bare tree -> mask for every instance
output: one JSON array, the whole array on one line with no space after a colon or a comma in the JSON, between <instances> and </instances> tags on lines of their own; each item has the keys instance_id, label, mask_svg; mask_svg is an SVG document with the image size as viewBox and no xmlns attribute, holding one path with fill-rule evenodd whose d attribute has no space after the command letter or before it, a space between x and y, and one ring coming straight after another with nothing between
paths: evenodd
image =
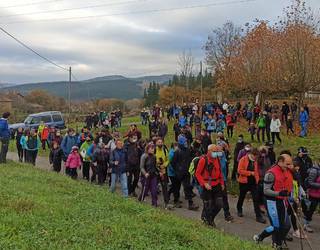
<instances>
[{"instance_id":1,"label":"bare tree","mask_svg":"<svg viewBox=\"0 0 320 250\"><path fill-rule=\"evenodd\" d=\"M179 54L178 63L180 76L182 81L185 81L186 85L186 89L189 90L189 77L193 75L194 59L194 58L190 49L187 53L185 50L184 50L180 56Z\"/></svg>"}]
</instances>

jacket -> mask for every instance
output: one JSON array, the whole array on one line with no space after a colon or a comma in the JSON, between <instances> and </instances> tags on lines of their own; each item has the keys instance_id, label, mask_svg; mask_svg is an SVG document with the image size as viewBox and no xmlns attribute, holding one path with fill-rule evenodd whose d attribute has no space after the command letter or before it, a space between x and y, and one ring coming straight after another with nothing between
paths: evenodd
<instances>
[{"instance_id":1,"label":"jacket","mask_svg":"<svg viewBox=\"0 0 320 250\"><path fill-rule=\"evenodd\" d=\"M10 139L10 132L7 119L1 118L0 119L0 138L9 139Z\"/></svg>"},{"instance_id":2,"label":"jacket","mask_svg":"<svg viewBox=\"0 0 320 250\"><path fill-rule=\"evenodd\" d=\"M238 172L239 176L238 178L238 182L244 184L248 183L248 177L251 176L251 172L247 170L249 163L249 156L247 155L240 159L238 166ZM259 176L258 163L256 160L254 163L254 175L256 182L257 185L259 181Z\"/></svg>"},{"instance_id":3,"label":"jacket","mask_svg":"<svg viewBox=\"0 0 320 250\"><path fill-rule=\"evenodd\" d=\"M258 128L265 128L266 126L266 118L264 116L260 117L262 116L258 117L257 122L256 124Z\"/></svg>"},{"instance_id":4,"label":"jacket","mask_svg":"<svg viewBox=\"0 0 320 250\"><path fill-rule=\"evenodd\" d=\"M49 128L45 126L42 130L41 134L40 134L42 142L43 141L48 140L49 132Z\"/></svg>"},{"instance_id":5,"label":"jacket","mask_svg":"<svg viewBox=\"0 0 320 250\"><path fill-rule=\"evenodd\" d=\"M32 136L30 135L26 137L25 146L26 148L25 149L29 151L35 151L39 149L41 145L41 143L40 138L36 135Z\"/></svg>"},{"instance_id":6,"label":"jacket","mask_svg":"<svg viewBox=\"0 0 320 250\"><path fill-rule=\"evenodd\" d=\"M230 114L229 113L226 117L226 120L227 126L234 126L235 125L233 116Z\"/></svg>"},{"instance_id":7,"label":"jacket","mask_svg":"<svg viewBox=\"0 0 320 250\"><path fill-rule=\"evenodd\" d=\"M209 183L210 186L214 187L219 185L219 183L222 187L224 184L224 178L222 173L221 168L220 162L218 158L213 158L208 155L200 158L195 174L197 180L202 187L204 187L205 183ZM207 167L206 164L206 158L207 160Z\"/></svg>"},{"instance_id":8,"label":"jacket","mask_svg":"<svg viewBox=\"0 0 320 250\"><path fill-rule=\"evenodd\" d=\"M310 168L308 172L309 174L306 181L307 181L308 191L309 196L313 198L320 199L320 167L315 165L311 168Z\"/></svg>"},{"instance_id":9,"label":"jacket","mask_svg":"<svg viewBox=\"0 0 320 250\"><path fill-rule=\"evenodd\" d=\"M169 153L166 147L164 145L162 148L156 147L156 151L155 154L157 162L157 166L159 170L162 174L166 174L168 165L169 165ZM161 164L161 168L160 166Z\"/></svg>"},{"instance_id":10,"label":"jacket","mask_svg":"<svg viewBox=\"0 0 320 250\"><path fill-rule=\"evenodd\" d=\"M294 159L294 160L300 168L299 167L299 172L301 180L301 184L304 189L306 190L305 181L307 178L309 174L308 175L308 170L313 167L313 163L311 158L309 156L303 157L299 157L299 156Z\"/></svg>"},{"instance_id":11,"label":"jacket","mask_svg":"<svg viewBox=\"0 0 320 250\"><path fill-rule=\"evenodd\" d=\"M78 152L71 152L68 157L66 163L66 167L71 168L79 168L81 165L81 160L80 156Z\"/></svg>"},{"instance_id":12,"label":"jacket","mask_svg":"<svg viewBox=\"0 0 320 250\"><path fill-rule=\"evenodd\" d=\"M175 151L174 150L172 147L169 152L169 161L168 172L168 176L170 177L174 177L175 175L175 173L173 167L171 163L174 156Z\"/></svg>"},{"instance_id":13,"label":"jacket","mask_svg":"<svg viewBox=\"0 0 320 250\"><path fill-rule=\"evenodd\" d=\"M284 190L286 190L289 192L291 192L293 187L293 178L291 172L288 170L283 171L280 166L276 165L269 170L268 169L268 173L272 173L274 177L273 190L275 192L280 192ZM276 200L277 199L283 200L287 198L286 197L276 196Z\"/></svg>"},{"instance_id":14,"label":"jacket","mask_svg":"<svg viewBox=\"0 0 320 250\"><path fill-rule=\"evenodd\" d=\"M61 148L63 151L66 157L69 155L71 151L73 146L77 146L77 136L72 136L66 135L63 139L61 143Z\"/></svg>"},{"instance_id":15,"label":"jacket","mask_svg":"<svg viewBox=\"0 0 320 250\"><path fill-rule=\"evenodd\" d=\"M125 149L119 149L117 148L110 152L110 160L109 162L112 169L112 173L115 174L121 174L125 173L127 169L126 160L126 154L124 150ZM117 161L119 162L118 165L115 165L116 160Z\"/></svg>"},{"instance_id":16,"label":"jacket","mask_svg":"<svg viewBox=\"0 0 320 250\"><path fill-rule=\"evenodd\" d=\"M20 140L20 144L22 147L22 149L26 149L27 147L26 143L27 137L28 136L22 135Z\"/></svg>"},{"instance_id":17,"label":"jacket","mask_svg":"<svg viewBox=\"0 0 320 250\"><path fill-rule=\"evenodd\" d=\"M301 113L300 111L299 118L299 122L302 123L307 123L309 119L308 113L306 111L302 111Z\"/></svg>"},{"instance_id":18,"label":"jacket","mask_svg":"<svg viewBox=\"0 0 320 250\"><path fill-rule=\"evenodd\" d=\"M152 177L157 176L159 172L158 171L156 164L156 159L155 155L150 155L145 153L141 156L140 165L140 169L142 174L144 175L147 173Z\"/></svg>"},{"instance_id":19,"label":"jacket","mask_svg":"<svg viewBox=\"0 0 320 250\"><path fill-rule=\"evenodd\" d=\"M98 166L103 168L107 168L109 163L109 159L110 155L108 150L103 148L100 148L98 145L94 150L92 157L92 161L97 163Z\"/></svg>"},{"instance_id":20,"label":"jacket","mask_svg":"<svg viewBox=\"0 0 320 250\"><path fill-rule=\"evenodd\" d=\"M138 145L138 143L132 143L128 141L125 145L124 148L124 149L126 153L126 161L128 170L130 170L139 169L140 165L141 150L140 149Z\"/></svg>"},{"instance_id":21,"label":"jacket","mask_svg":"<svg viewBox=\"0 0 320 250\"><path fill-rule=\"evenodd\" d=\"M89 148L92 144L91 140L90 142L85 141L81 146L80 149L80 153L82 157L83 161L88 162L92 161L91 160L90 155L88 155L88 152L87 154Z\"/></svg>"},{"instance_id":22,"label":"jacket","mask_svg":"<svg viewBox=\"0 0 320 250\"><path fill-rule=\"evenodd\" d=\"M63 159L64 155L64 154L61 148L59 147L55 149L53 149L51 150L49 156L49 160L50 164L56 165L60 165L61 167L61 163Z\"/></svg>"},{"instance_id":23,"label":"jacket","mask_svg":"<svg viewBox=\"0 0 320 250\"><path fill-rule=\"evenodd\" d=\"M173 157L172 164L173 167L177 177L180 178L185 177L183 176L189 175L189 167L192 160L191 155L191 153L189 149L179 145L177 150L175 152Z\"/></svg>"},{"instance_id":24,"label":"jacket","mask_svg":"<svg viewBox=\"0 0 320 250\"><path fill-rule=\"evenodd\" d=\"M270 125L270 131L273 132L280 132L281 123L279 119L272 119Z\"/></svg>"}]
</instances>

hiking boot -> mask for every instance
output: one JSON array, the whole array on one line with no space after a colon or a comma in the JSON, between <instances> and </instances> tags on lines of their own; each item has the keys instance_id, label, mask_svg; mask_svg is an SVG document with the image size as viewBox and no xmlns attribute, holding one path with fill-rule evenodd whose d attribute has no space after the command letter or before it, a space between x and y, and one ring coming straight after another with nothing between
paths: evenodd
<instances>
[{"instance_id":1,"label":"hiking boot","mask_svg":"<svg viewBox=\"0 0 320 250\"><path fill-rule=\"evenodd\" d=\"M238 211L237 213L238 217L243 217L243 212L239 210Z\"/></svg>"},{"instance_id":2,"label":"hiking boot","mask_svg":"<svg viewBox=\"0 0 320 250\"><path fill-rule=\"evenodd\" d=\"M199 208L199 206L195 205L192 203L190 205L189 203L188 209L193 211L197 211Z\"/></svg>"},{"instance_id":3,"label":"hiking boot","mask_svg":"<svg viewBox=\"0 0 320 250\"><path fill-rule=\"evenodd\" d=\"M259 235L255 235L254 234L253 239L256 244L260 244L262 241Z\"/></svg>"},{"instance_id":4,"label":"hiking boot","mask_svg":"<svg viewBox=\"0 0 320 250\"><path fill-rule=\"evenodd\" d=\"M258 223L266 224L266 220L262 217L257 217L256 220Z\"/></svg>"},{"instance_id":5,"label":"hiking boot","mask_svg":"<svg viewBox=\"0 0 320 250\"><path fill-rule=\"evenodd\" d=\"M225 216L225 221L230 222L232 222L234 220L233 216L229 215L227 216Z\"/></svg>"},{"instance_id":6,"label":"hiking boot","mask_svg":"<svg viewBox=\"0 0 320 250\"><path fill-rule=\"evenodd\" d=\"M309 224L305 224L304 226L304 230L309 233L313 233L314 232L312 228L311 228Z\"/></svg>"}]
</instances>

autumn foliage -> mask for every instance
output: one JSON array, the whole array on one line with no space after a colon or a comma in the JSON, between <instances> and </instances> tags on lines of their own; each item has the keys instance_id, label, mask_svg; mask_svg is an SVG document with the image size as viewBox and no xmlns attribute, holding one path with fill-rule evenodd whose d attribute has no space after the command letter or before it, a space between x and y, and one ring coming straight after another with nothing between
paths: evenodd
<instances>
[{"instance_id":1,"label":"autumn foliage","mask_svg":"<svg viewBox=\"0 0 320 250\"><path fill-rule=\"evenodd\" d=\"M266 21L257 20L252 24L248 24L243 28L236 28L232 24L228 23L221 28L214 31L212 36L209 36L205 49L207 62L211 67L217 78L217 85L225 94L240 97L248 96L252 97L258 94L264 98L274 98L281 97L296 96L302 101L305 93L319 86L320 82L320 46L319 23L313 15L311 9L307 8L305 2L300 0L294 0L291 6L287 7L284 11L283 17L280 17L278 22L272 24Z\"/></svg>"}]
</instances>

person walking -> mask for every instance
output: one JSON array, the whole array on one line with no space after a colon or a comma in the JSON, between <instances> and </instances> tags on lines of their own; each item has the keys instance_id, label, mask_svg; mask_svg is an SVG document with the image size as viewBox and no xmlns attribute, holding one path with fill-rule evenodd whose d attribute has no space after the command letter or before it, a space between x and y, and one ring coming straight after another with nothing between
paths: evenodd
<instances>
[{"instance_id":1,"label":"person walking","mask_svg":"<svg viewBox=\"0 0 320 250\"><path fill-rule=\"evenodd\" d=\"M194 205L192 198L193 198L192 185L190 184L190 180L189 167L192 160L190 151L186 137L183 135L179 135L178 140L178 149L175 151L174 156L171 163L174 169L177 178L181 183L183 186L184 191L186 200L188 200L188 209L191 210L198 210L198 206Z\"/></svg>"},{"instance_id":2,"label":"person walking","mask_svg":"<svg viewBox=\"0 0 320 250\"><path fill-rule=\"evenodd\" d=\"M236 120L234 116L234 115L229 112L226 117L227 131L228 138L232 138L233 136L233 132Z\"/></svg>"},{"instance_id":3,"label":"person walking","mask_svg":"<svg viewBox=\"0 0 320 250\"><path fill-rule=\"evenodd\" d=\"M108 150L103 142L99 142L94 149L94 151L92 156L92 160L93 164L95 164L97 176L98 176L98 185L102 186L105 183L107 175L107 171L109 164L109 155L110 155ZM88 182L89 180L89 175L88 177Z\"/></svg>"},{"instance_id":4,"label":"person walking","mask_svg":"<svg viewBox=\"0 0 320 250\"><path fill-rule=\"evenodd\" d=\"M281 144L282 142L282 141L280 137L280 130L281 124L280 120L275 113L274 115L273 113L270 125L270 129L272 138L273 146L275 143L275 138L277 138L277 139Z\"/></svg>"},{"instance_id":5,"label":"person walking","mask_svg":"<svg viewBox=\"0 0 320 250\"><path fill-rule=\"evenodd\" d=\"M300 137L306 137L307 135L307 128L309 120L309 115L305 108L302 107L299 115L299 121L301 130L300 135Z\"/></svg>"},{"instance_id":6,"label":"person walking","mask_svg":"<svg viewBox=\"0 0 320 250\"><path fill-rule=\"evenodd\" d=\"M51 148L49 156L49 162L52 167L53 171L54 171L58 173L61 171L61 167L62 161L64 157L64 154L60 146L57 142L53 142L52 148Z\"/></svg>"},{"instance_id":7,"label":"person walking","mask_svg":"<svg viewBox=\"0 0 320 250\"><path fill-rule=\"evenodd\" d=\"M40 139L35 130L36 129L32 129L30 130L30 134L26 139L26 144L25 146L26 148L27 162L35 166L36 164L36 160L39 148L41 147L41 143Z\"/></svg>"},{"instance_id":8,"label":"person walking","mask_svg":"<svg viewBox=\"0 0 320 250\"><path fill-rule=\"evenodd\" d=\"M6 159L9 145L10 137L10 132L8 124L8 120L10 116L10 112L7 112L3 113L2 117L0 120L0 140L1 144L0 159L0 164L5 163L6 163Z\"/></svg>"},{"instance_id":9,"label":"person walking","mask_svg":"<svg viewBox=\"0 0 320 250\"><path fill-rule=\"evenodd\" d=\"M257 126L257 138L258 142L261 142L260 140L261 136L260 138L260 133L261 131L262 138L262 142L264 142L265 142L265 135L266 123L266 119L264 114L262 113L260 113L259 118L258 116L256 124Z\"/></svg>"},{"instance_id":10,"label":"person walking","mask_svg":"<svg viewBox=\"0 0 320 250\"><path fill-rule=\"evenodd\" d=\"M142 189L138 200L140 201L144 201L145 196L150 192L151 194L152 206L157 207L157 195L158 177L159 173L157 167L157 160L155 154L155 147L153 143L149 143L146 147L145 152L141 157L140 163L141 175L141 179Z\"/></svg>"},{"instance_id":11,"label":"person walking","mask_svg":"<svg viewBox=\"0 0 320 250\"><path fill-rule=\"evenodd\" d=\"M256 243L260 243L266 238L272 235L273 247L277 249L283 249L285 246L285 239L291 227L287 210L288 202L288 198L292 190L288 190L288 183L293 183L293 178L291 174L288 170L288 167L292 166L292 158L288 155L284 154L279 156L277 160L277 164L270 169L266 174L264 178L264 194L266 198L266 206L269 218L271 225L266 228L259 234L254 236L253 238Z\"/></svg>"},{"instance_id":12,"label":"person walking","mask_svg":"<svg viewBox=\"0 0 320 250\"><path fill-rule=\"evenodd\" d=\"M82 144L80 148L80 154L82 158L82 173L83 179L87 180L88 182L90 179L90 170L91 160L92 160L89 154L88 155L88 150L92 144L93 142L91 137L89 136L87 136Z\"/></svg>"},{"instance_id":13,"label":"person walking","mask_svg":"<svg viewBox=\"0 0 320 250\"><path fill-rule=\"evenodd\" d=\"M203 189L201 196L203 203L202 218L205 224L212 227L216 227L214 220L217 215L220 211L223 206L222 192L224 189L224 178L221 169L219 158L219 153L222 154L222 150L218 146L211 144L208 148L208 153L200 158L195 174L196 178Z\"/></svg>"},{"instance_id":14,"label":"person walking","mask_svg":"<svg viewBox=\"0 0 320 250\"><path fill-rule=\"evenodd\" d=\"M238 156L240 151L243 150L246 144L246 142L244 142L243 136L241 133L238 137L238 139L234 149L233 160L234 158L234 163L232 172L232 176L231 177L233 181L235 181L237 176L238 168Z\"/></svg>"},{"instance_id":15,"label":"person walking","mask_svg":"<svg viewBox=\"0 0 320 250\"><path fill-rule=\"evenodd\" d=\"M23 149L21 144L20 142L23 135L24 134L23 129L22 127L19 127L16 133L16 146L19 159L19 162L23 162L24 154L24 149Z\"/></svg>"},{"instance_id":16,"label":"person walking","mask_svg":"<svg viewBox=\"0 0 320 250\"><path fill-rule=\"evenodd\" d=\"M110 189L112 193L115 192L116 184L117 180L120 179L122 193L124 197L128 197L127 175L126 172L127 167L126 164L126 152L125 152L123 147L123 143L121 140L117 140L116 143L116 147L110 154L110 165L112 169L111 178L111 184Z\"/></svg>"},{"instance_id":17,"label":"person walking","mask_svg":"<svg viewBox=\"0 0 320 250\"><path fill-rule=\"evenodd\" d=\"M243 208L242 210L244 200L246 195L249 190L251 194L253 201L254 209L256 216L256 221L260 223L266 223L266 220L262 217L261 212L259 207L258 190L259 176L258 161L259 151L256 149L254 149L245 156L240 159L238 167L238 171L239 177L238 179L240 192L237 204L238 217L243 217Z\"/></svg>"},{"instance_id":18,"label":"person walking","mask_svg":"<svg viewBox=\"0 0 320 250\"><path fill-rule=\"evenodd\" d=\"M64 153L64 158L63 160L65 163L71 151L73 146L77 146L78 145L77 140L78 142L78 138L75 133L74 129L70 128L69 128L67 132L67 133L62 140L61 145L61 149L62 149ZM69 175L69 169L66 165L65 171L66 175Z\"/></svg>"},{"instance_id":19,"label":"person walking","mask_svg":"<svg viewBox=\"0 0 320 250\"><path fill-rule=\"evenodd\" d=\"M79 168L81 168L81 158L79 153L79 149L77 146L73 146L71 152L68 156L66 163L66 166L69 170L69 176L73 179L77 179L78 175L77 170Z\"/></svg>"}]
</instances>

